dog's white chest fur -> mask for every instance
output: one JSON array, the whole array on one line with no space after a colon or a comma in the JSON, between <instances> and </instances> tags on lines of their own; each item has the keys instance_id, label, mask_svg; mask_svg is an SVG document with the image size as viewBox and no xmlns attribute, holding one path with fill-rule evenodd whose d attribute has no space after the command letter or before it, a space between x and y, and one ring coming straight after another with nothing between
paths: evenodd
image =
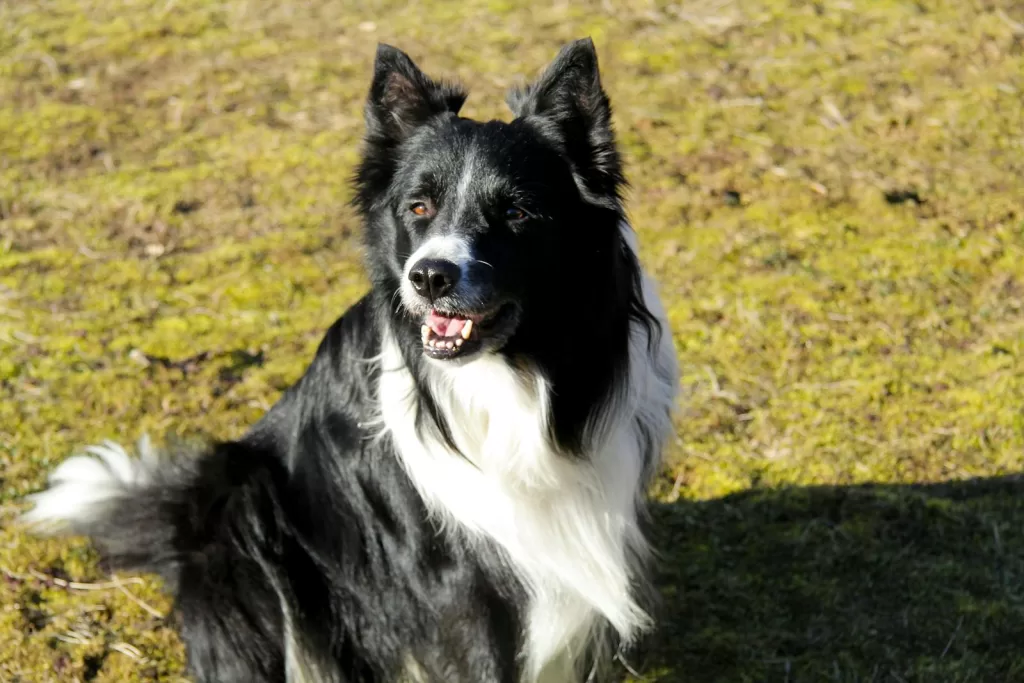
<instances>
[{"instance_id":1,"label":"dog's white chest fur","mask_svg":"<svg viewBox=\"0 0 1024 683\"><path fill-rule=\"evenodd\" d=\"M633 329L628 380L619 389L589 452L578 458L555 452L548 437L545 381L537 374L516 372L498 355L488 355L461 366L438 363L431 366L430 388L465 459L440 442L415 430L415 386L395 343L387 334L381 360L380 399L383 420L415 485L442 524L456 523L471 534L485 535L502 546L531 595L525 638L525 681L551 683L576 680L578 659L603 618L627 641L648 625L648 617L636 603L632 586L637 561L647 551L636 520L637 498L644 495L645 449L653 446L655 455L670 430L669 416L675 393L675 357L664 313L650 283L645 283L646 305L664 326L660 347L649 353L645 333Z\"/></svg>"}]
</instances>

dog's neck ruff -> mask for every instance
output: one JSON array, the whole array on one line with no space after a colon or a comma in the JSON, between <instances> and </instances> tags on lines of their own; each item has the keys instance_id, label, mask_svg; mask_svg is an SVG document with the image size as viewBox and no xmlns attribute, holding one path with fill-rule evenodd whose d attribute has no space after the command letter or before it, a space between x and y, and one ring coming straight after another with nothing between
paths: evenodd
<instances>
[{"instance_id":1,"label":"dog's neck ruff","mask_svg":"<svg viewBox=\"0 0 1024 683\"><path fill-rule=\"evenodd\" d=\"M676 384L675 355L663 309L651 282L644 277L644 303L663 327L658 346L650 350L646 331L635 322L630 331L628 373L610 393L605 406L594 406L594 415L603 415L588 438L584 453L561 454L550 439L547 380L539 373L511 367L501 355L489 354L464 365L427 362L426 385L448 425L458 454L430 430L416 431L417 386L393 335L385 332L382 351L379 396L383 422L413 482L442 527L497 543L532 596L526 617L524 681L572 681L589 641L599 636L605 621L627 642L649 625L649 618L635 600L640 561L648 550L636 519L648 473L669 431ZM623 227L628 246L636 249L632 229Z\"/></svg>"}]
</instances>

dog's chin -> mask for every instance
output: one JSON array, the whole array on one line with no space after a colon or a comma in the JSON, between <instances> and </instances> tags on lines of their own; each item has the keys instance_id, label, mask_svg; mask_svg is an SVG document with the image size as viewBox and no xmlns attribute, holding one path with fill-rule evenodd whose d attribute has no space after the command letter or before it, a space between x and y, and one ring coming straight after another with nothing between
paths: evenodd
<instances>
[{"instance_id":1,"label":"dog's chin","mask_svg":"<svg viewBox=\"0 0 1024 683\"><path fill-rule=\"evenodd\" d=\"M437 361L458 363L476 358L485 353L492 353L501 349L515 332L520 318L520 308L513 302L507 302L485 309L434 308L412 314L421 320L420 335L424 356Z\"/></svg>"}]
</instances>

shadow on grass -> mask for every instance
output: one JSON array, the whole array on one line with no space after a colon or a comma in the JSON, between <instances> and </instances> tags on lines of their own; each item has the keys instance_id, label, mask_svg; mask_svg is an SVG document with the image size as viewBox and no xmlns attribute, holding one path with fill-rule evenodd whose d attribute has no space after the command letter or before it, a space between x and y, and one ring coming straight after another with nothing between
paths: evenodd
<instances>
[{"instance_id":1,"label":"shadow on grass","mask_svg":"<svg viewBox=\"0 0 1024 683\"><path fill-rule=\"evenodd\" d=\"M655 539L662 556L657 582L662 596L658 630L643 657L647 679L662 682L826 681L963 682L1024 681L1024 477L1004 477L935 485L820 487L752 491L711 501L659 504L654 511Z\"/></svg>"}]
</instances>

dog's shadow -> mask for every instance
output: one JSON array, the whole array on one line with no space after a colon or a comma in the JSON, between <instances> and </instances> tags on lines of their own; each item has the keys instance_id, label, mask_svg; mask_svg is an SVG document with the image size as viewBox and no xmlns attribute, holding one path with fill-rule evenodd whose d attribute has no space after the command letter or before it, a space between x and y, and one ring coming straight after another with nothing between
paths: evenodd
<instances>
[{"instance_id":1,"label":"dog's shadow","mask_svg":"<svg viewBox=\"0 0 1024 683\"><path fill-rule=\"evenodd\" d=\"M1004 477L934 485L823 487L758 490L710 501L657 504L653 512L654 536L660 557L656 580L661 596L657 630L633 664L642 667L644 681L698 682L787 681L1024 681L1024 478Z\"/></svg>"}]
</instances>

